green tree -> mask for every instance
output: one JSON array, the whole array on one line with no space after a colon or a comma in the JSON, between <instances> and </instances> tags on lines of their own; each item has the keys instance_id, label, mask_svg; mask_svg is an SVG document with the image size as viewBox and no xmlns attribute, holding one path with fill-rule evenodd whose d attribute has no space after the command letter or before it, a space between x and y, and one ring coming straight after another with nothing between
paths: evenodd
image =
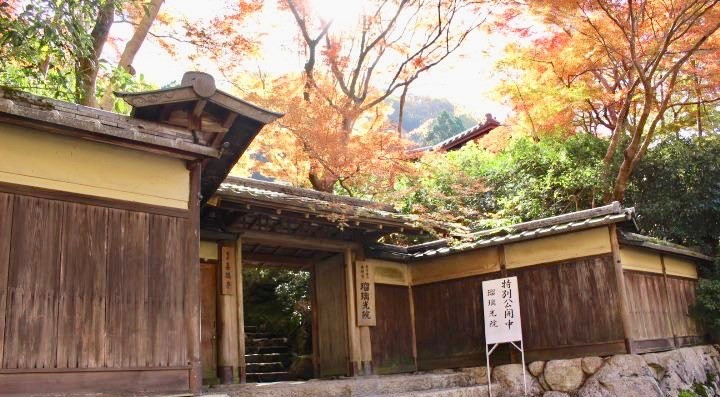
<instances>
[{"instance_id":1,"label":"green tree","mask_svg":"<svg viewBox=\"0 0 720 397\"><path fill-rule=\"evenodd\" d=\"M636 170L630 185L625 205L635 205L639 211L639 223L645 233L681 244L697 248L709 254L716 254L720 235L720 136L715 134L694 139L669 138L650 149L644 160Z\"/></svg>"},{"instance_id":2,"label":"green tree","mask_svg":"<svg viewBox=\"0 0 720 397\"><path fill-rule=\"evenodd\" d=\"M461 118L444 110L432 124L425 141L426 145L433 145L453 136L465 130L465 127Z\"/></svg>"},{"instance_id":3,"label":"green tree","mask_svg":"<svg viewBox=\"0 0 720 397\"><path fill-rule=\"evenodd\" d=\"M407 178L399 185L402 197L401 206L405 211L426 212L456 221L461 221L474 228L486 228L554 215L601 205L603 196L611 186L610 181L604 177L602 160L607 141L588 134L579 134L567 139L554 136L542 138L538 143L526 137L516 139L504 150L495 156L474 144L467 145L459 150L444 154L429 154L419 164L425 171L418 177Z\"/></svg>"}]
</instances>

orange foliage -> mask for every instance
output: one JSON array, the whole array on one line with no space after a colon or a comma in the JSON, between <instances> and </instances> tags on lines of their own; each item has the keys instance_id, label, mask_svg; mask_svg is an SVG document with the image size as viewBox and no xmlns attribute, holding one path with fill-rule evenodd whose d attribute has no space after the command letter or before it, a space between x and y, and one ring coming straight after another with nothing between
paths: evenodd
<instances>
[{"instance_id":1,"label":"orange foliage","mask_svg":"<svg viewBox=\"0 0 720 397\"><path fill-rule=\"evenodd\" d=\"M264 128L234 172L239 173L257 171L267 176L289 182L296 186L312 187L318 190L332 191L336 184L348 194L372 196L378 192L389 190L398 174L412 172L413 168L404 155L408 143L399 138L388 120L389 108L381 104L359 115L351 131L346 134L343 125L343 117L325 101L305 101L303 97L304 82L301 76L288 76L270 83L262 94L255 94L248 99L285 113L284 117ZM331 92L332 86L325 80L318 81L326 92Z\"/></svg>"},{"instance_id":2,"label":"orange foliage","mask_svg":"<svg viewBox=\"0 0 720 397\"><path fill-rule=\"evenodd\" d=\"M526 45L510 45L507 58L499 66L508 78L501 92L510 98L522 125L534 135L551 132L571 133L581 131L610 136L610 144L604 162L609 166L620 148L624 157L617 175L612 199L622 200L632 171L660 132L675 132L689 126L702 134L704 105L714 106L720 99L720 76L717 59L720 42L720 0L697 0L621 2L609 0L583 0L577 1L535 0L526 4L527 8L521 19L503 22L503 27L515 26L537 18L542 21L543 31L534 31L532 42Z\"/></svg>"}]
</instances>

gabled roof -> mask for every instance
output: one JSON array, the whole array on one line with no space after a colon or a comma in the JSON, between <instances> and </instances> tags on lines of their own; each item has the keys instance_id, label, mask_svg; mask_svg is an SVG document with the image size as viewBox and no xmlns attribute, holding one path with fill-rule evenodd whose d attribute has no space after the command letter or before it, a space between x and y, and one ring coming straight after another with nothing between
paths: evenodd
<instances>
[{"instance_id":1,"label":"gabled roof","mask_svg":"<svg viewBox=\"0 0 720 397\"><path fill-rule=\"evenodd\" d=\"M485 122L477 125L440 142L436 144L408 150L406 153L410 155L418 155L421 153L431 151L446 151L458 149L468 142L478 138L488 133L500 125L500 123L494 119L492 115L487 113Z\"/></svg>"},{"instance_id":2,"label":"gabled roof","mask_svg":"<svg viewBox=\"0 0 720 397\"><path fill-rule=\"evenodd\" d=\"M391 206L386 204L307 189L294 187L282 184L257 180L248 178L228 177L216 191L215 196L219 198L220 203L226 201L243 203L249 206L261 206L276 209L280 212L295 212L309 216L324 218L351 227L367 224L390 227L410 232L426 229L446 230L447 226L434 223L422 222L419 216L400 214Z\"/></svg>"},{"instance_id":3,"label":"gabled roof","mask_svg":"<svg viewBox=\"0 0 720 397\"><path fill-rule=\"evenodd\" d=\"M279 118L282 114L267 110L240 99L216 88L212 75L200 72L188 72L183 76L180 86L153 91L134 93L116 93L133 107L132 115L137 118L156 121L181 127L191 131L193 138L197 142L220 150L219 156L206 162L203 166L201 186L202 201L209 199L234 166L263 126Z\"/></svg>"}]
</instances>

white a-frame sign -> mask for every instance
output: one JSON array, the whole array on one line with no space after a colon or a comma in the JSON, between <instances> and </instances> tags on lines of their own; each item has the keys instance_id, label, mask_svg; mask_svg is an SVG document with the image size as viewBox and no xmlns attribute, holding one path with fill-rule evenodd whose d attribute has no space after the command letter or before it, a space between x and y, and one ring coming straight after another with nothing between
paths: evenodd
<instances>
[{"instance_id":1,"label":"white a-frame sign","mask_svg":"<svg viewBox=\"0 0 720 397\"><path fill-rule=\"evenodd\" d=\"M524 348L523 344L517 278L513 277L484 281L482 282L485 329L486 358L489 396L492 397L492 392L490 376L490 356L500 343L509 343L521 353L522 361L524 391L527 396L527 386L525 370Z\"/></svg>"}]
</instances>

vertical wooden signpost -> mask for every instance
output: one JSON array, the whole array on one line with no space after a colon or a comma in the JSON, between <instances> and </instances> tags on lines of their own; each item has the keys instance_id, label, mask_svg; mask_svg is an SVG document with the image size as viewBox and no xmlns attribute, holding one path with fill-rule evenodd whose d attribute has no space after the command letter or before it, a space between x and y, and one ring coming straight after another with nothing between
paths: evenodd
<instances>
[{"instance_id":1,"label":"vertical wooden signpost","mask_svg":"<svg viewBox=\"0 0 720 397\"><path fill-rule=\"evenodd\" d=\"M376 326L375 294L374 275L374 268L367 261L356 261L356 275L355 279L356 283L356 298L357 322L358 326Z\"/></svg>"},{"instance_id":2,"label":"vertical wooden signpost","mask_svg":"<svg viewBox=\"0 0 720 397\"><path fill-rule=\"evenodd\" d=\"M375 290L374 279L374 267L369 263L365 261L356 261L355 268L355 296L356 322L359 330L361 353L361 373L369 376L372 372L372 351L370 337L370 326L376 326Z\"/></svg>"},{"instance_id":3,"label":"vertical wooden signpost","mask_svg":"<svg viewBox=\"0 0 720 397\"><path fill-rule=\"evenodd\" d=\"M485 333L486 357L489 396L492 397L492 391L490 375L490 356L501 343L509 343L521 353L523 376L524 394L527 395L527 387L523 340L522 335L517 277L513 276L499 279L482 281ZM494 346L488 348L489 344Z\"/></svg>"}]
</instances>

